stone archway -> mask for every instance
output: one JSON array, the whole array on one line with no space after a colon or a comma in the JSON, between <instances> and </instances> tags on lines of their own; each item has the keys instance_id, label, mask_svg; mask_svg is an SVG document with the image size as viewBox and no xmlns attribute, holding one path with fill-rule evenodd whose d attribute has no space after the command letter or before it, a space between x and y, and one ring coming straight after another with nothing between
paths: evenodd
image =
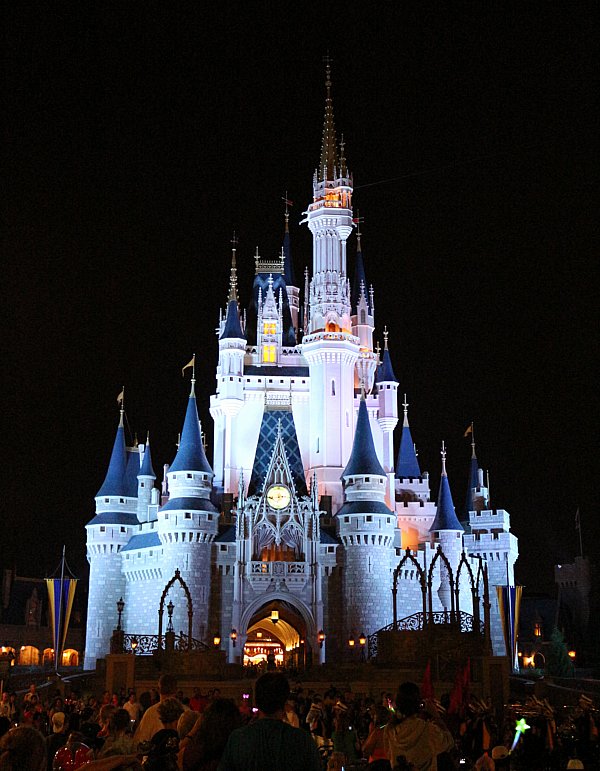
<instances>
[{"instance_id":1,"label":"stone archway","mask_svg":"<svg viewBox=\"0 0 600 771\"><path fill-rule=\"evenodd\" d=\"M186 583L181 577L178 567L173 576L166 585L162 593L159 606L158 648L162 649L162 638L164 607L165 602L169 589L177 582L181 585L186 595L188 610L188 649L191 649L192 643L192 638L193 606L191 594Z\"/></svg>"}]
</instances>

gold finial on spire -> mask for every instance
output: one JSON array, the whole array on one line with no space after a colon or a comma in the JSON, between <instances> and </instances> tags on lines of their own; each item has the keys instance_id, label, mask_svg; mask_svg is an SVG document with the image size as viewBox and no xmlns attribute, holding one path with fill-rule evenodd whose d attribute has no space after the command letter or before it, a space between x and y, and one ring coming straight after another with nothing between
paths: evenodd
<instances>
[{"instance_id":1,"label":"gold finial on spire","mask_svg":"<svg viewBox=\"0 0 600 771\"><path fill-rule=\"evenodd\" d=\"M285 216L285 232L289 232L289 209L293 206L293 202L288 198L288 192L286 189L285 197L281 197L285 204L284 218Z\"/></svg>"},{"instance_id":2,"label":"gold finial on spire","mask_svg":"<svg viewBox=\"0 0 600 771\"><path fill-rule=\"evenodd\" d=\"M232 248L232 254L230 276L230 287L228 301L229 303L233 300L238 301L237 288L237 274L236 255L238 240L236 236L235 229L231 240Z\"/></svg>"},{"instance_id":3,"label":"gold finial on spire","mask_svg":"<svg viewBox=\"0 0 600 771\"><path fill-rule=\"evenodd\" d=\"M135 433L134 431L134 440L133 444L134 448L137 448L139 446L139 442L137 434L137 430Z\"/></svg>"}]
</instances>

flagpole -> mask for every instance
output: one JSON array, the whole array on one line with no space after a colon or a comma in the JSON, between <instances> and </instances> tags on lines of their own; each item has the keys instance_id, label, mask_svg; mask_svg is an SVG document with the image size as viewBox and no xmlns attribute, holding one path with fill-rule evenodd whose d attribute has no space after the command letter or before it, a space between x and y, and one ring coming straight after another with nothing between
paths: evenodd
<instances>
[{"instance_id":1,"label":"flagpole","mask_svg":"<svg viewBox=\"0 0 600 771\"><path fill-rule=\"evenodd\" d=\"M61 567L61 571L59 595L58 624L58 629L57 638L55 642L56 647L55 652L55 671L57 675L59 674L58 669L58 663L60 654L61 640L62 637L61 630L62 602L63 594L63 586L65 563L65 545L63 545L63 549ZM55 629L56 627L56 619L55 621Z\"/></svg>"}]
</instances>

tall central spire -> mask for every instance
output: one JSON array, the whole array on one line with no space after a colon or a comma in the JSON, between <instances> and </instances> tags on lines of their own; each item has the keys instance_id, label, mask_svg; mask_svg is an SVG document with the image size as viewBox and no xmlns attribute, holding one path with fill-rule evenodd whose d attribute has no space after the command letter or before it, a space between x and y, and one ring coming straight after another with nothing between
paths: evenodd
<instances>
[{"instance_id":1,"label":"tall central spire","mask_svg":"<svg viewBox=\"0 0 600 771\"><path fill-rule=\"evenodd\" d=\"M338 161L338 157L331 91L331 59L328 54L324 59L326 67L326 81L325 79L326 93L325 111L319 175L319 181L332 180L336 178L336 169L339 165Z\"/></svg>"}]
</instances>

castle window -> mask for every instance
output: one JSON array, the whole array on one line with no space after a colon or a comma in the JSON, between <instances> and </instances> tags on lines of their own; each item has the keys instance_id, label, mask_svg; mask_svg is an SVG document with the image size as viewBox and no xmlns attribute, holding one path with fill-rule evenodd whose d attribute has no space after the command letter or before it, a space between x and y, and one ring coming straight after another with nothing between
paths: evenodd
<instances>
[{"instance_id":1,"label":"castle window","mask_svg":"<svg viewBox=\"0 0 600 771\"><path fill-rule=\"evenodd\" d=\"M121 528L120 526L120 531L121 533L125 533L126 532L126 528L122 526Z\"/></svg>"},{"instance_id":2,"label":"castle window","mask_svg":"<svg viewBox=\"0 0 600 771\"><path fill-rule=\"evenodd\" d=\"M105 498L104 500L105 501L103 502L108 504L110 501L110 499L109 498Z\"/></svg>"},{"instance_id":3,"label":"castle window","mask_svg":"<svg viewBox=\"0 0 600 771\"><path fill-rule=\"evenodd\" d=\"M276 324L275 322L265 321L263 324L263 334L266 335L275 335L276 333Z\"/></svg>"},{"instance_id":4,"label":"castle window","mask_svg":"<svg viewBox=\"0 0 600 771\"><path fill-rule=\"evenodd\" d=\"M360 316L361 320L360 324L365 324L366 322L366 315L364 310L361 310Z\"/></svg>"},{"instance_id":5,"label":"castle window","mask_svg":"<svg viewBox=\"0 0 600 771\"><path fill-rule=\"evenodd\" d=\"M332 546L328 546L327 549L327 553L334 553L334 547Z\"/></svg>"},{"instance_id":6,"label":"castle window","mask_svg":"<svg viewBox=\"0 0 600 771\"><path fill-rule=\"evenodd\" d=\"M373 522L373 517L370 515L365 517L366 521L367 522Z\"/></svg>"},{"instance_id":7,"label":"castle window","mask_svg":"<svg viewBox=\"0 0 600 771\"><path fill-rule=\"evenodd\" d=\"M499 538L499 534L496 532L493 533L493 538L494 540L498 540Z\"/></svg>"},{"instance_id":8,"label":"castle window","mask_svg":"<svg viewBox=\"0 0 600 771\"><path fill-rule=\"evenodd\" d=\"M335 396L336 395L335 388L335 382L333 379L331 382L331 396Z\"/></svg>"},{"instance_id":9,"label":"castle window","mask_svg":"<svg viewBox=\"0 0 600 771\"><path fill-rule=\"evenodd\" d=\"M536 622L534 625L534 636L540 638L543 636L543 628L541 622Z\"/></svg>"},{"instance_id":10,"label":"castle window","mask_svg":"<svg viewBox=\"0 0 600 771\"><path fill-rule=\"evenodd\" d=\"M192 475L193 474L190 473L186 474L186 477L189 479L193 478L192 477Z\"/></svg>"},{"instance_id":11,"label":"castle window","mask_svg":"<svg viewBox=\"0 0 600 771\"><path fill-rule=\"evenodd\" d=\"M212 514L208 514L207 517L207 521L211 521L213 520L213 516Z\"/></svg>"},{"instance_id":12,"label":"castle window","mask_svg":"<svg viewBox=\"0 0 600 771\"><path fill-rule=\"evenodd\" d=\"M220 548L219 546L221 552L227 551L227 545L225 544L220 544Z\"/></svg>"},{"instance_id":13,"label":"castle window","mask_svg":"<svg viewBox=\"0 0 600 771\"><path fill-rule=\"evenodd\" d=\"M119 502L123 504L125 502L123 498L121 498L120 497Z\"/></svg>"},{"instance_id":14,"label":"castle window","mask_svg":"<svg viewBox=\"0 0 600 771\"><path fill-rule=\"evenodd\" d=\"M185 514L185 519L191 519L192 517L191 513L187 512Z\"/></svg>"},{"instance_id":15,"label":"castle window","mask_svg":"<svg viewBox=\"0 0 600 771\"><path fill-rule=\"evenodd\" d=\"M234 379L231 375L229 379L230 381L234 381L232 380Z\"/></svg>"},{"instance_id":16,"label":"castle window","mask_svg":"<svg viewBox=\"0 0 600 771\"><path fill-rule=\"evenodd\" d=\"M369 477L365 477L365 483L369 483L370 482L370 478Z\"/></svg>"},{"instance_id":17,"label":"castle window","mask_svg":"<svg viewBox=\"0 0 600 771\"><path fill-rule=\"evenodd\" d=\"M150 550L149 552L149 556L153 556L153 550Z\"/></svg>"},{"instance_id":18,"label":"castle window","mask_svg":"<svg viewBox=\"0 0 600 771\"><path fill-rule=\"evenodd\" d=\"M263 362L268 363L274 363L276 360L276 346L271 344L263 345Z\"/></svg>"},{"instance_id":19,"label":"castle window","mask_svg":"<svg viewBox=\"0 0 600 771\"><path fill-rule=\"evenodd\" d=\"M106 528L105 526L101 526L100 528L100 532L106 532Z\"/></svg>"}]
</instances>

